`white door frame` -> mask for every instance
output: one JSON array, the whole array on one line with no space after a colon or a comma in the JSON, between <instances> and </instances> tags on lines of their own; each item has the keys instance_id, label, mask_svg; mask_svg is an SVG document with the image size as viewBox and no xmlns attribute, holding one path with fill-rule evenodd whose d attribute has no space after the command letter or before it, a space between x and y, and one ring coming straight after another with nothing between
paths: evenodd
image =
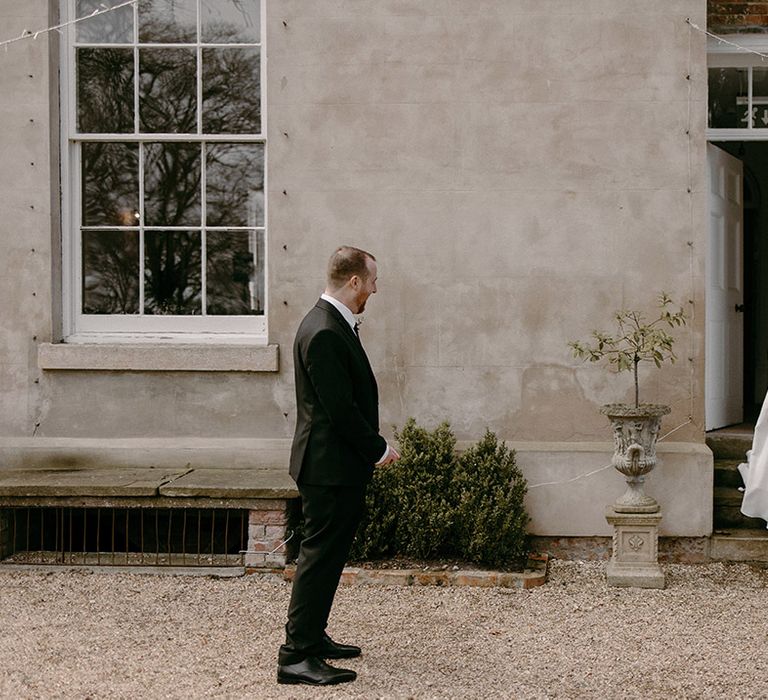
<instances>
[{"instance_id":1,"label":"white door frame","mask_svg":"<svg viewBox=\"0 0 768 700\"><path fill-rule=\"evenodd\" d=\"M707 48L707 68L741 68L747 70L748 84L745 106L748 115L752 113L753 106L762 105L761 95L753 96L753 68L760 67L764 69L768 63L757 53L768 54L768 38L764 35L747 36L742 34L723 37L727 43L709 37ZM719 360L711 355L718 327L711 308L710 276L715 268L712 251L707 250L707 259L705 343L705 428L709 430L743 420L743 407L725 409L726 417L711 408L713 401L720 397L710 397L711 392L719 391L713 384L713 363ZM727 305L732 308L736 303L743 304L743 272L744 260L742 227L738 242L733 240L735 233L731 230L730 235L733 245L729 251L730 261L720 260L724 267L720 270L739 291L733 290ZM755 125L750 121L745 122L745 127L724 129L708 128L706 134L708 150L713 142L731 142L768 141L768 126L761 126L764 120L756 120ZM743 397L744 374L743 359L743 314L732 315L733 331L741 334L742 348L734 362L726 358L728 382L738 384L739 393ZM708 172L707 223L709 239L710 218L712 174ZM743 193L739 191L739 204L743 222ZM725 312L726 302L720 299L721 311ZM744 399L737 399L742 404Z\"/></svg>"},{"instance_id":2,"label":"white door frame","mask_svg":"<svg viewBox=\"0 0 768 700\"><path fill-rule=\"evenodd\" d=\"M709 208L706 268L705 429L710 430L743 422L744 354L744 333L743 164L740 160L710 142L707 146L707 159L709 175L708 202Z\"/></svg>"}]
</instances>

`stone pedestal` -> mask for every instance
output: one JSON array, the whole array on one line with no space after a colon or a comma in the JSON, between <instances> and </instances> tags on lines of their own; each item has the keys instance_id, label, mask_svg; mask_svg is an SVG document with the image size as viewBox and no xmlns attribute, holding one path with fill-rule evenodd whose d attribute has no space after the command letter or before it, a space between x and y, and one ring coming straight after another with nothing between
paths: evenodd
<instances>
[{"instance_id":1,"label":"stone pedestal","mask_svg":"<svg viewBox=\"0 0 768 700\"><path fill-rule=\"evenodd\" d=\"M606 509L606 520L614 527L612 556L607 568L607 581L610 586L649 588L664 588L665 583L664 575L658 563L658 526L662 518L660 510L654 513L629 513L617 512L612 505Z\"/></svg>"}]
</instances>

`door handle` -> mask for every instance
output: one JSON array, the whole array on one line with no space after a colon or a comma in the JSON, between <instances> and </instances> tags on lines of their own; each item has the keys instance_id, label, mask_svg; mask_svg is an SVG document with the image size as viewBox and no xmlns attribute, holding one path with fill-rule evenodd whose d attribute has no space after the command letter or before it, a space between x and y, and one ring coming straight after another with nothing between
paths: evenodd
<instances>
[{"instance_id":1,"label":"door handle","mask_svg":"<svg viewBox=\"0 0 768 700\"><path fill-rule=\"evenodd\" d=\"M738 313L743 313L745 309L745 308L744 304L736 304L735 307L735 311Z\"/></svg>"}]
</instances>

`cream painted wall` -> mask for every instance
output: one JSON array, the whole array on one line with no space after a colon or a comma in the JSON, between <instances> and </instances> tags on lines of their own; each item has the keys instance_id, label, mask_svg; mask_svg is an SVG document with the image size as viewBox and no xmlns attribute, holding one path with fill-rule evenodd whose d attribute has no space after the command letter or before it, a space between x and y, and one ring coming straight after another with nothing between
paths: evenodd
<instances>
[{"instance_id":1,"label":"cream painted wall","mask_svg":"<svg viewBox=\"0 0 768 700\"><path fill-rule=\"evenodd\" d=\"M52 288L52 252L57 224L52 223L54 195L58 188L55 160L57 156L50 144L59 137L51 129L51 114L58 106L50 100L54 92L49 65L50 38L40 37L12 44L0 54L0 156L3 166L0 170L0 257L3 273L0 277L0 299L3 303L0 330L0 434L32 434L43 398L36 361L36 344L51 337L53 299ZM19 36L24 30L49 26L49 9L47 0L31 0L22 3L3 0L0 4L0 36L3 40Z\"/></svg>"},{"instance_id":2,"label":"cream painted wall","mask_svg":"<svg viewBox=\"0 0 768 700\"><path fill-rule=\"evenodd\" d=\"M676 433L676 440L702 441L703 168L705 100L704 43L684 22L687 16L704 22L705 2L552 1L548 2L300 2L270 4L269 30L271 334L282 346L321 286L322 262L337 243L348 242L370 249L380 258L380 292L370 303L363 336L382 383L384 423L400 423L410 414L429 424L449 418L461 440L479 435L487 425L509 439L548 441L601 439L607 431L595 408L608 401L630 399L631 379L572 361L565 343L610 323L612 310L625 305L650 306L659 290L696 303L694 323L679 335L680 364L660 372L643 373L644 400L670 403L674 410L665 427L694 421Z\"/></svg>"},{"instance_id":3,"label":"cream painted wall","mask_svg":"<svg viewBox=\"0 0 768 700\"><path fill-rule=\"evenodd\" d=\"M0 190L3 322L0 350L0 435L52 438L288 439L295 419L290 348L296 325L322 289L325 260L336 245L348 242L371 250L380 262L379 292L370 302L362 335L380 382L385 433L411 416L429 426L448 419L460 440L478 440L487 426L515 444L536 443L535 457L519 456L531 484L543 473L570 478L609 458L609 430L598 405L631 398L631 379L572 360L566 342L610 325L611 311L623 305L649 305L658 289L694 303L692 324L679 335L679 364L643 374L643 399L673 405L662 431L683 425L668 441L677 445L670 484L691 476L709 488L689 490L665 507L666 534L701 534L711 516L711 458L703 457L703 279L706 212L704 142L706 83L704 42L684 20L705 24L705 0L269 0L267 14L269 340L281 347L277 373L39 371L35 343L55 341L55 221L57 123L49 115L56 98L55 74L48 71L50 40L20 42L1 55L3 101L0 112L4 164ZM606 529L601 510L594 520L595 494L610 503L614 483L605 481L596 491L561 486L529 497L537 534L598 534ZM4 38L52 21L46 0L0 1ZM556 445L598 442L606 454L574 459ZM552 500L580 517L555 515ZM683 514L697 512L695 527Z\"/></svg>"}]
</instances>

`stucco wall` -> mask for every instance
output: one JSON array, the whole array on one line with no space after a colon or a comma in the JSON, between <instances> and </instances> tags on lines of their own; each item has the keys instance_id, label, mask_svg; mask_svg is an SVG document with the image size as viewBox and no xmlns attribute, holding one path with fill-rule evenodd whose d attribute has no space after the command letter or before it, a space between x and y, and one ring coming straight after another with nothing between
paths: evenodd
<instances>
[{"instance_id":1,"label":"stucco wall","mask_svg":"<svg viewBox=\"0 0 768 700\"><path fill-rule=\"evenodd\" d=\"M678 440L701 440L704 201L703 194L704 42L685 22L686 16L704 23L705 2L524 2L296 2L271 4L269 31L271 334L282 346L321 286L322 262L336 242L351 242L372 250L380 260L380 293L369 304L363 335L382 384L384 423L401 422L408 414L428 423L449 418L460 438L477 437L487 425L513 440L596 440L605 435L604 421L594 409L604 402L631 398L631 379L571 361L566 341L610 324L612 310L625 305L649 306L661 288L681 300L696 302L695 320L679 337L680 362L670 369L643 373L643 399L672 404L668 427L695 420L675 435Z\"/></svg>"},{"instance_id":2,"label":"stucco wall","mask_svg":"<svg viewBox=\"0 0 768 700\"><path fill-rule=\"evenodd\" d=\"M577 536L610 535L612 530L605 520L605 506L615 502L626 490L625 480L610 464L610 455L604 443L538 443L523 442L509 444L516 449L517 461L530 486L524 503L531 518L529 529L535 535L562 535ZM709 535L712 530L713 469L711 452L706 445L686 443L660 443L658 447L658 464L646 480L645 490L661 504L663 518L658 532L663 536L699 537Z\"/></svg>"},{"instance_id":3,"label":"stucco wall","mask_svg":"<svg viewBox=\"0 0 768 700\"><path fill-rule=\"evenodd\" d=\"M3 273L0 277L0 297L2 304L0 331L0 434L32 434L41 400L40 374L36 362L36 344L51 336L53 302L52 283L52 253L58 225L54 223L55 195L58 191L57 154L50 144L57 136L51 131L51 121L57 114L58 102L50 99L56 89L49 65L50 50L55 38L44 35L35 40L25 40L12 44L2 52L2 70L0 74L0 161L0 257ZM22 3L5 0L0 3L1 31L2 40L17 37L24 31L49 26L50 14L47 0L32 0Z\"/></svg>"},{"instance_id":4,"label":"stucco wall","mask_svg":"<svg viewBox=\"0 0 768 700\"><path fill-rule=\"evenodd\" d=\"M379 258L379 293L370 301L362 334L380 381L385 432L412 415L427 426L448 419L460 440L477 440L486 427L541 456L552 442L547 472L589 471L600 458L567 457L555 443L601 442L609 454L607 421L596 412L601 403L631 399L631 379L572 360L566 342L610 325L612 311L624 305L650 306L659 289L692 304L692 324L679 333L677 365L642 373L642 399L673 405L662 431L682 426L668 441L680 443L672 485L683 473L703 483L712 478L699 452L703 437L703 285L705 229L704 136L706 86L704 39L684 22L687 17L704 26L706 0L473 0L269 0L267 25L269 341L281 347L278 373L39 371L35 343L56 341L56 220L56 118L49 117L57 86L48 66L49 40L19 42L4 54L0 85L7 96L0 110L4 163L0 193L4 310L0 358L0 435L110 439L168 437L289 439L294 413L290 348L294 329L322 289L325 259L343 241L369 249ZM5 37L47 24L51 18L47 1L0 2ZM595 524L568 528L569 517L552 515L549 501L533 500L538 533L594 534ZM673 524L691 509L710 517L710 494L693 491L665 511ZM563 485L554 500L576 510L594 507L589 491L568 502L571 487ZM520 459L532 483L541 470L539 457L527 461ZM676 524L668 534L695 534Z\"/></svg>"}]
</instances>

